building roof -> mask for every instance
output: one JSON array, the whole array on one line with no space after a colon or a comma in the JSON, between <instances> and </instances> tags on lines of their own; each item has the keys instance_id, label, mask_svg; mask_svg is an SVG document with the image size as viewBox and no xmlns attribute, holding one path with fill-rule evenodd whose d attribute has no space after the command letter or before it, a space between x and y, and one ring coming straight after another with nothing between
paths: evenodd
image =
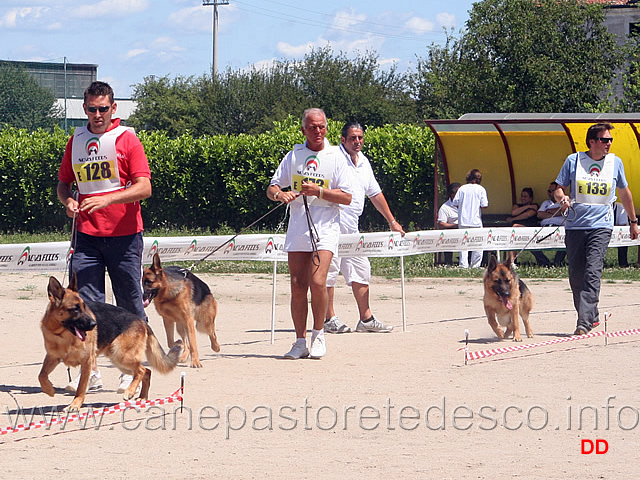
<instances>
[{"instance_id":1,"label":"building roof","mask_svg":"<svg viewBox=\"0 0 640 480\"><path fill-rule=\"evenodd\" d=\"M128 120L135 110L137 106L137 102L129 99L117 99L113 99L117 105L117 109L114 118L120 118L124 121ZM79 119L86 120L87 116L84 112L83 106L84 100L81 98L69 98L66 100L67 110L67 118L72 119ZM56 101L56 105L64 112L65 100L59 97Z\"/></svg>"},{"instance_id":2,"label":"building roof","mask_svg":"<svg viewBox=\"0 0 640 480\"><path fill-rule=\"evenodd\" d=\"M635 7L639 0L583 0L584 3L589 4L599 4L605 6L617 7L618 6L624 6Z\"/></svg>"}]
</instances>

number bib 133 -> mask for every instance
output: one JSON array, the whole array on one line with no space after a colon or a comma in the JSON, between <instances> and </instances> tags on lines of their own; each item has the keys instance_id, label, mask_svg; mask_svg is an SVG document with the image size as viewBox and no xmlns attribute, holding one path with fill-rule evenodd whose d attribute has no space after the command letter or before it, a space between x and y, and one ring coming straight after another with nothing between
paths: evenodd
<instances>
[{"instance_id":1,"label":"number bib 133","mask_svg":"<svg viewBox=\"0 0 640 480\"><path fill-rule=\"evenodd\" d=\"M601 161L595 161L586 154L578 153L579 157L576 166L576 182L575 199L578 203L598 205L608 205L611 201L615 159L615 154L609 154Z\"/></svg>"}]
</instances>

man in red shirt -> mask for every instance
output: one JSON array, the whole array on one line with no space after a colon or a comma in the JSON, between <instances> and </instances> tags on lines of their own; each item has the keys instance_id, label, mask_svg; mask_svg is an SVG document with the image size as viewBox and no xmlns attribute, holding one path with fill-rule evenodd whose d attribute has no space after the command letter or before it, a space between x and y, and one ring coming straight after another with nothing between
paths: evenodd
<instances>
[{"instance_id":1,"label":"man in red shirt","mask_svg":"<svg viewBox=\"0 0 640 480\"><path fill-rule=\"evenodd\" d=\"M70 268L77 277L79 292L83 299L101 302L105 302L105 267L109 274L117 305L145 319L141 284L143 245L140 200L149 197L152 191L150 170L143 146L132 129L120 125L120 118L112 119L117 107L112 88L105 82L94 82L85 90L83 107L88 119L88 126L77 128L67 144L58 174L57 194L69 217L76 219L77 236ZM94 365L88 388L96 391L103 385ZM76 390L73 381L67 389ZM74 182L78 192L71 192Z\"/></svg>"}]
</instances>

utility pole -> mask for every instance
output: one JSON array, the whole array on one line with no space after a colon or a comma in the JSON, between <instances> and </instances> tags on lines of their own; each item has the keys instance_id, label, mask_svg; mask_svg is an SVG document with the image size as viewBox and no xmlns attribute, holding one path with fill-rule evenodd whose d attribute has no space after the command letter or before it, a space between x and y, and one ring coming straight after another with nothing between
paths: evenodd
<instances>
[{"instance_id":1,"label":"utility pole","mask_svg":"<svg viewBox=\"0 0 640 480\"><path fill-rule=\"evenodd\" d=\"M65 133L68 133L68 125L67 102L68 93L67 86L67 56L63 57L64 79L64 127Z\"/></svg>"},{"instance_id":2,"label":"utility pole","mask_svg":"<svg viewBox=\"0 0 640 480\"><path fill-rule=\"evenodd\" d=\"M212 75L212 80L217 74L217 42L218 20L218 5L228 5L230 0L203 0L203 6L213 6L212 33L212 65L211 69Z\"/></svg>"}]
</instances>

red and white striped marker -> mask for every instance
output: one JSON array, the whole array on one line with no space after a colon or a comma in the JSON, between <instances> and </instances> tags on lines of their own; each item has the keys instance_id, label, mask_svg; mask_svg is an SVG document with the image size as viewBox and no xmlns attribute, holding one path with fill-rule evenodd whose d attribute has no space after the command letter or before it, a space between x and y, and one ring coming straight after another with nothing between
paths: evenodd
<instances>
[{"instance_id":1,"label":"red and white striped marker","mask_svg":"<svg viewBox=\"0 0 640 480\"><path fill-rule=\"evenodd\" d=\"M76 413L73 414L69 413L62 417L55 417L48 421L40 420L42 421L17 425L13 427L7 427L0 429L0 435L25 431L45 427L49 428L54 425L59 424L65 424L83 420L91 416L95 418L115 413L135 407L140 409L158 405L163 405L183 400L182 394L183 386L167 397L153 400L140 401L140 400L122 402L107 408L97 409L80 414Z\"/></svg>"},{"instance_id":2,"label":"red and white striped marker","mask_svg":"<svg viewBox=\"0 0 640 480\"><path fill-rule=\"evenodd\" d=\"M640 334L640 329L631 329L612 332L608 332L607 327L608 321L611 316L610 312L604 312L603 316L604 320L604 331L594 332L593 331L586 334L556 339L543 342L497 348L474 352L468 352L467 344L458 350L465 350L465 366L468 360L476 360L502 354L545 346L582 340L595 337L604 336L606 346L609 337L620 337Z\"/></svg>"}]
</instances>

